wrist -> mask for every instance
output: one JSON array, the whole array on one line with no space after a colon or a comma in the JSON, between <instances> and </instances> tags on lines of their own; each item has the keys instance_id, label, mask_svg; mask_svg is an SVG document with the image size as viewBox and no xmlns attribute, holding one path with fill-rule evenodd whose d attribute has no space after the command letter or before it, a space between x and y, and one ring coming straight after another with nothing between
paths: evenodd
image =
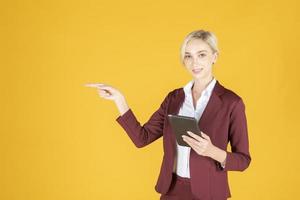
<instances>
[{"instance_id":1,"label":"wrist","mask_svg":"<svg viewBox=\"0 0 300 200\"><path fill-rule=\"evenodd\" d=\"M128 112L129 108L126 102L125 98L121 97L119 99L118 97L115 101L115 103L121 115L123 115L127 110Z\"/></svg>"},{"instance_id":2,"label":"wrist","mask_svg":"<svg viewBox=\"0 0 300 200\"><path fill-rule=\"evenodd\" d=\"M124 96L120 95L117 95L117 96L114 100L115 103L120 103L125 101L125 100Z\"/></svg>"},{"instance_id":3,"label":"wrist","mask_svg":"<svg viewBox=\"0 0 300 200\"><path fill-rule=\"evenodd\" d=\"M213 159L215 159L216 150L216 146L212 145L211 147L211 151L209 151L209 155L207 155Z\"/></svg>"},{"instance_id":4,"label":"wrist","mask_svg":"<svg viewBox=\"0 0 300 200\"><path fill-rule=\"evenodd\" d=\"M225 161L223 160L225 160L227 155L226 151L223 150L213 145L212 148L212 150L210 154L210 157L215 160L221 163Z\"/></svg>"}]
</instances>

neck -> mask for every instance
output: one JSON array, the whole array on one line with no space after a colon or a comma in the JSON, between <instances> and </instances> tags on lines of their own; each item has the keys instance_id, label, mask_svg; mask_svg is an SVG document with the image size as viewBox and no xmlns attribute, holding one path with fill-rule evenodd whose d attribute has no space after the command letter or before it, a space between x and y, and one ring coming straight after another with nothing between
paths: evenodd
<instances>
[{"instance_id":1,"label":"neck","mask_svg":"<svg viewBox=\"0 0 300 200\"><path fill-rule=\"evenodd\" d=\"M193 88L192 88L194 92L198 93L199 92L201 93L208 85L213 79L213 76L211 75L203 79L195 79L194 82Z\"/></svg>"}]
</instances>

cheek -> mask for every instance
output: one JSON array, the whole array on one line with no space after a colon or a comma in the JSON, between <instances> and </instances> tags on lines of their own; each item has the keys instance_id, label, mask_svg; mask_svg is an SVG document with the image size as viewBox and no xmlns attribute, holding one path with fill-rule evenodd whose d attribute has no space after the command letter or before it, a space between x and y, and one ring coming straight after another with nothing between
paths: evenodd
<instances>
[{"instance_id":1,"label":"cheek","mask_svg":"<svg viewBox=\"0 0 300 200\"><path fill-rule=\"evenodd\" d=\"M184 64L186 65L184 65L187 70L192 70L193 66L191 64L187 63Z\"/></svg>"},{"instance_id":2,"label":"cheek","mask_svg":"<svg viewBox=\"0 0 300 200\"><path fill-rule=\"evenodd\" d=\"M203 60L203 64L204 64L206 68L211 68L213 61L211 58L206 58L208 59Z\"/></svg>"},{"instance_id":3,"label":"cheek","mask_svg":"<svg viewBox=\"0 0 300 200\"><path fill-rule=\"evenodd\" d=\"M199 64L206 68L209 64L210 62L210 58L206 57L204 58L199 58L198 61Z\"/></svg>"}]
</instances>

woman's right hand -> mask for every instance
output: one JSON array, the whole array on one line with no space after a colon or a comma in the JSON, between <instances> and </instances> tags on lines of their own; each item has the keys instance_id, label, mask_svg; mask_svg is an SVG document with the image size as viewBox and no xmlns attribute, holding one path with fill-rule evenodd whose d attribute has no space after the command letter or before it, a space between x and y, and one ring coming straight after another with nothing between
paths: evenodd
<instances>
[{"instance_id":1,"label":"woman's right hand","mask_svg":"<svg viewBox=\"0 0 300 200\"><path fill-rule=\"evenodd\" d=\"M88 83L84 85L87 87L92 87L97 89L98 93L99 96L105 99L112 100L115 102L118 108L121 115L123 115L129 108L125 99L124 95L117 89L112 86L106 84L100 83Z\"/></svg>"},{"instance_id":2,"label":"woman's right hand","mask_svg":"<svg viewBox=\"0 0 300 200\"><path fill-rule=\"evenodd\" d=\"M124 97L121 92L117 89L109 85L101 83L88 83L84 85L87 87L92 87L96 88L99 95L101 97L105 99L112 100L116 101Z\"/></svg>"}]
</instances>

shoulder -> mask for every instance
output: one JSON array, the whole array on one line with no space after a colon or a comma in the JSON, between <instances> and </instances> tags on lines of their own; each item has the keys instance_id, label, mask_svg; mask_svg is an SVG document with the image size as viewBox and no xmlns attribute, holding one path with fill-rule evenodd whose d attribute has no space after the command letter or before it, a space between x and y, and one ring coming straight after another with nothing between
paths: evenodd
<instances>
[{"instance_id":1,"label":"shoulder","mask_svg":"<svg viewBox=\"0 0 300 200\"><path fill-rule=\"evenodd\" d=\"M180 88L175 88L177 89L172 89L168 91L164 98L163 103L164 104L168 104L168 102L172 99L177 98L179 93L180 93Z\"/></svg>"},{"instance_id":2,"label":"shoulder","mask_svg":"<svg viewBox=\"0 0 300 200\"><path fill-rule=\"evenodd\" d=\"M169 91L168 96L170 98L175 98L179 96L179 95L184 93L183 88L184 87L177 87L179 88L174 88Z\"/></svg>"},{"instance_id":3,"label":"shoulder","mask_svg":"<svg viewBox=\"0 0 300 200\"><path fill-rule=\"evenodd\" d=\"M179 88L175 88L170 91L169 92L170 95L178 95L178 93L182 90L184 89L181 87Z\"/></svg>"},{"instance_id":4,"label":"shoulder","mask_svg":"<svg viewBox=\"0 0 300 200\"><path fill-rule=\"evenodd\" d=\"M223 89L223 91L221 95L220 96L221 101L222 99L223 104L227 106L232 110L234 110L236 108L244 109L245 107L245 105L242 97L236 92L231 89L227 88L223 86L221 86Z\"/></svg>"},{"instance_id":5,"label":"shoulder","mask_svg":"<svg viewBox=\"0 0 300 200\"><path fill-rule=\"evenodd\" d=\"M225 100L233 102L236 102L242 100L242 97L241 96L231 89L227 88L223 86L223 90L224 90L223 94L221 96L222 99Z\"/></svg>"}]
</instances>

